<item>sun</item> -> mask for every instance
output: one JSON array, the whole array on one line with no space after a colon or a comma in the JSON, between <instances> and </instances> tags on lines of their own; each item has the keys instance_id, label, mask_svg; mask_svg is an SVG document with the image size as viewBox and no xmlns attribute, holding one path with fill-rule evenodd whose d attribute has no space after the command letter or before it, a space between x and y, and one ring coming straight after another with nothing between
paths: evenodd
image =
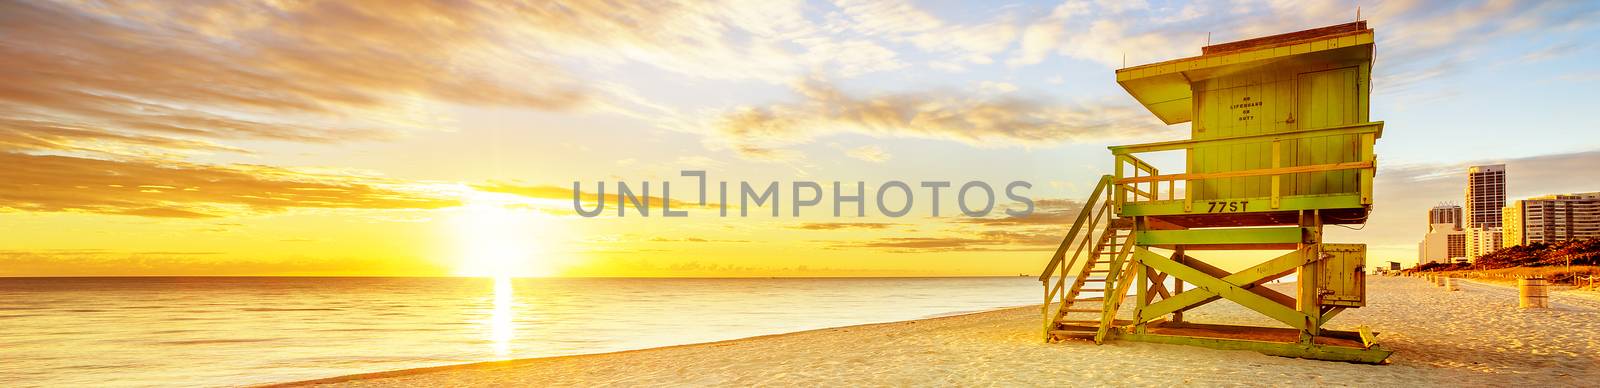
<instances>
[{"instance_id":1,"label":"sun","mask_svg":"<svg viewBox=\"0 0 1600 388\"><path fill-rule=\"evenodd\" d=\"M536 277L549 275L548 263L541 258L542 214L512 201L497 199L491 196L474 196L453 216L452 224L457 235L457 275L476 277Z\"/></svg>"}]
</instances>

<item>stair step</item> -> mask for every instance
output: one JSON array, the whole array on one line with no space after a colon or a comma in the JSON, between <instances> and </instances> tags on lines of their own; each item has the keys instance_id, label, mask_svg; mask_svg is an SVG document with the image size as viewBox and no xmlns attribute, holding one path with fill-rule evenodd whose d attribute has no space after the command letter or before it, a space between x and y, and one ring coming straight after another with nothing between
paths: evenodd
<instances>
[{"instance_id":1,"label":"stair step","mask_svg":"<svg viewBox=\"0 0 1600 388\"><path fill-rule=\"evenodd\" d=\"M1069 308L1063 311L1069 312L1103 312L1103 310L1101 309L1079 309Z\"/></svg>"},{"instance_id":2,"label":"stair step","mask_svg":"<svg viewBox=\"0 0 1600 388\"><path fill-rule=\"evenodd\" d=\"M1085 282L1104 282L1107 280L1103 278L1086 278L1082 280Z\"/></svg>"},{"instance_id":3,"label":"stair step","mask_svg":"<svg viewBox=\"0 0 1600 388\"><path fill-rule=\"evenodd\" d=\"M1095 298L1091 298L1073 299L1070 301L1075 302L1103 302L1105 298L1101 297L1097 297Z\"/></svg>"},{"instance_id":4,"label":"stair step","mask_svg":"<svg viewBox=\"0 0 1600 388\"><path fill-rule=\"evenodd\" d=\"M1051 335L1062 336L1092 336L1097 335L1097 331L1091 330L1051 330L1050 333Z\"/></svg>"},{"instance_id":5,"label":"stair step","mask_svg":"<svg viewBox=\"0 0 1600 388\"><path fill-rule=\"evenodd\" d=\"M1080 289L1080 291L1093 292L1103 292L1106 290L1102 289Z\"/></svg>"},{"instance_id":6,"label":"stair step","mask_svg":"<svg viewBox=\"0 0 1600 388\"><path fill-rule=\"evenodd\" d=\"M1066 325L1070 324L1073 325L1090 325L1097 326L1101 324L1101 320L1060 320L1055 323Z\"/></svg>"}]
</instances>

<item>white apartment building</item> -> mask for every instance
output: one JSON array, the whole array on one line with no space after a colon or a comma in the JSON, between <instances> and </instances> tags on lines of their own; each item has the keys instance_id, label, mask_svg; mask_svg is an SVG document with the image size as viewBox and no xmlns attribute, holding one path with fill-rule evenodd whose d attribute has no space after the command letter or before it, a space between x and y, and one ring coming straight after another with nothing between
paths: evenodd
<instances>
[{"instance_id":1,"label":"white apartment building","mask_svg":"<svg viewBox=\"0 0 1600 388\"><path fill-rule=\"evenodd\" d=\"M1516 201L1502 210L1504 228L1503 245L1507 246L1557 242L1562 241L1600 237L1600 192L1588 193L1562 194L1545 196Z\"/></svg>"},{"instance_id":2,"label":"white apartment building","mask_svg":"<svg viewBox=\"0 0 1600 388\"><path fill-rule=\"evenodd\" d=\"M1423 240L1419 243L1418 264L1431 262L1446 263L1466 260L1466 247L1467 237L1461 223L1462 207L1453 205L1440 205L1429 210L1429 229Z\"/></svg>"},{"instance_id":3,"label":"white apartment building","mask_svg":"<svg viewBox=\"0 0 1600 388\"><path fill-rule=\"evenodd\" d=\"M1480 257L1503 247L1502 227L1481 227L1479 228L1467 228L1465 231L1465 257L1467 262L1474 262Z\"/></svg>"}]
</instances>

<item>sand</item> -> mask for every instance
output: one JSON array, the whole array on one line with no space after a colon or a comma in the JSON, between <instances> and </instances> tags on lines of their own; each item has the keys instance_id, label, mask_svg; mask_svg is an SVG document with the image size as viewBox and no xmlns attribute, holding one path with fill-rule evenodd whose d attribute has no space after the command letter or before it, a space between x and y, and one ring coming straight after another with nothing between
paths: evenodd
<instances>
[{"instance_id":1,"label":"sand","mask_svg":"<svg viewBox=\"0 0 1600 388\"><path fill-rule=\"evenodd\" d=\"M1396 352L1389 365L1366 365L1275 357L1247 351L1224 351L1182 346L1139 343L1111 343L1099 346L1083 341L1047 344L1040 341L1040 314L1036 306L930 319L819 330L710 343L581 356L530 359L368 374L297 383L291 385L377 386L753 386L821 385L828 386L1036 386L1059 384L1134 386L1246 386L1302 384L1349 386L1592 386L1600 381L1600 300L1560 293L1552 296L1551 310L1517 310L1514 288L1464 281L1459 292L1448 292L1417 278L1369 277L1369 307L1348 310L1326 326L1346 331L1364 323L1380 332L1380 344ZM1272 321L1224 300L1185 314L1193 322L1270 325ZM637 335L671 335L641 328Z\"/></svg>"}]
</instances>

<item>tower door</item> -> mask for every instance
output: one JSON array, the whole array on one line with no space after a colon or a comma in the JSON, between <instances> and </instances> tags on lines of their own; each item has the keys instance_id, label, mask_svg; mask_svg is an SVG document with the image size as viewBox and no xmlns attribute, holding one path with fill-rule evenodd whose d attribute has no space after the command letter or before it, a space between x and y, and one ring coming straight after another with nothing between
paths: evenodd
<instances>
[{"instance_id":1,"label":"tower door","mask_svg":"<svg viewBox=\"0 0 1600 388\"><path fill-rule=\"evenodd\" d=\"M1364 122L1360 75L1358 66L1297 74L1295 81L1295 128L1301 130L1333 127ZM1312 137L1287 142L1281 151L1285 166L1301 166L1360 161L1359 135L1347 134ZM1328 172L1302 173L1282 180L1281 191L1287 195L1341 194L1359 192L1357 171L1333 171Z\"/></svg>"}]
</instances>

